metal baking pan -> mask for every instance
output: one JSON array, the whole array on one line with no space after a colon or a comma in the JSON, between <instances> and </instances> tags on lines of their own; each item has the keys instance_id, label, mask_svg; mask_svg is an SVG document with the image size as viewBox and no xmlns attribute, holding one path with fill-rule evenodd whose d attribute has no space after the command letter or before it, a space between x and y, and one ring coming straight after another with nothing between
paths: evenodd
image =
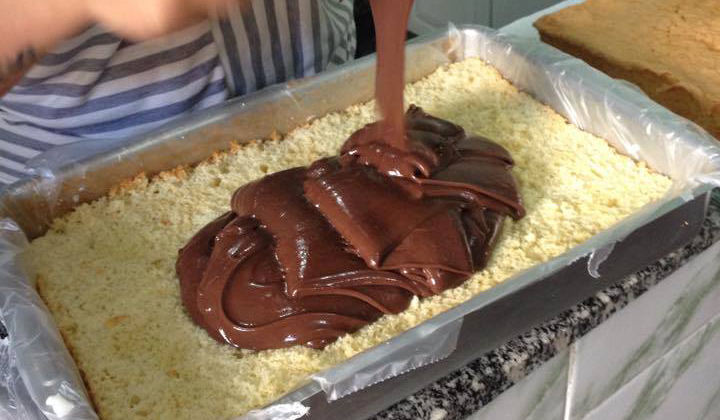
<instances>
[{"instance_id":1,"label":"metal baking pan","mask_svg":"<svg viewBox=\"0 0 720 420\"><path fill-rule=\"evenodd\" d=\"M689 242L699 230L706 212L709 192L720 167L716 159L720 154L709 136L685 120L656 105L639 92L614 81L550 47L527 44L482 27L468 26L416 40L407 47L407 81L417 80L446 63L478 55L500 70L504 77L548 105L584 129L605 138L618 149L676 180L675 192L557 258L530 269L440 315L313 378L270 405L298 403L310 408L308 418L362 419L398 401L492 349ZM149 176L182 165L191 165L229 147L231 143L269 137L274 132L287 132L313 118L371 99L374 85L374 57L368 57L308 79L277 86L201 112L180 123L163 128L123 148L64 166L45 176L21 181L6 189L0 199L0 216L14 219L30 239L43 235L52 220L81 204L99 198L122 181L143 172ZM384 367L421 345L417 337L451 339L451 351L431 363L403 372L382 373ZM370 379L356 379L370 372ZM431 333L451 330L443 336ZM662 232L662 242L656 238Z\"/></svg>"}]
</instances>

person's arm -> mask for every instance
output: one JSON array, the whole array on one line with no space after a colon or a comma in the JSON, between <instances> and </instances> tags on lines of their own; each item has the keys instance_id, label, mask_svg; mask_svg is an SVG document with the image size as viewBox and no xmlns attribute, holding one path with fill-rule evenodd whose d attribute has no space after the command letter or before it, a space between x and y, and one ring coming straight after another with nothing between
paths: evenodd
<instances>
[{"instance_id":1,"label":"person's arm","mask_svg":"<svg viewBox=\"0 0 720 420\"><path fill-rule=\"evenodd\" d=\"M11 88L32 65L43 50L78 31L91 22L91 15L83 0L54 0L32 1L0 0L0 8L3 12L3 21L0 27L0 95Z\"/></svg>"},{"instance_id":2,"label":"person's arm","mask_svg":"<svg viewBox=\"0 0 720 420\"><path fill-rule=\"evenodd\" d=\"M46 0L40 1L0 0L0 9L4 12L0 28L0 97L14 85L44 51L92 24L97 21L117 33L132 40L140 40L158 36L191 24L216 13L223 3L230 0Z\"/></svg>"},{"instance_id":3,"label":"person's arm","mask_svg":"<svg viewBox=\"0 0 720 420\"><path fill-rule=\"evenodd\" d=\"M14 59L8 59L0 62L0 97L14 86L22 77L27 70L34 64L37 57L36 51L32 48L26 48L26 49L17 54Z\"/></svg>"}]
</instances>

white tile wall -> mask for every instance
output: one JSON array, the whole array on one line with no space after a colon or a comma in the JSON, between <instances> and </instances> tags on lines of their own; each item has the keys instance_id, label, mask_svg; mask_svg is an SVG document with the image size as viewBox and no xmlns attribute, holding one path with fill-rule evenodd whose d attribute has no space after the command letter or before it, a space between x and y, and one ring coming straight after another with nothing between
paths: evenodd
<instances>
[{"instance_id":1,"label":"white tile wall","mask_svg":"<svg viewBox=\"0 0 720 420\"><path fill-rule=\"evenodd\" d=\"M576 342L568 349L541 366L475 414L471 420L559 419L570 420L720 420L720 242L704 252Z\"/></svg>"},{"instance_id":2,"label":"white tile wall","mask_svg":"<svg viewBox=\"0 0 720 420\"><path fill-rule=\"evenodd\" d=\"M566 349L542 365L529 375L496 398L489 404L473 415L469 420L559 420L563 418L565 395L567 384L569 350Z\"/></svg>"},{"instance_id":3,"label":"white tile wall","mask_svg":"<svg viewBox=\"0 0 720 420\"><path fill-rule=\"evenodd\" d=\"M448 23L459 24L477 24L499 28L511 22L560 2L562 0L416 0L411 14L409 30L417 34L422 34L447 28Z\"/></svg>"},{"instance_id":4,"label":"white tile wall","mask_svg":"<svg viewBox=\"0 0 720 420\"><path fill-rule=\"evenodd\" d=\"M720 420L720 315L690 336L676 347L636 376L626 385L584 417L583 420L604 420L621 419L644 420L668 420L672 419L693 420Z\"/></svg>"},{"instance_id":5,"label":"white tile wall","mask_svg":"<svg viewBox=\"0 0 720 420\"><path fill-rule=\"evenodd\" d=\"M499 28L508 24L516 20L534 13L542 9L547 8L560 2L562 0L492 0L491 17L492 27Z\"/></svg>"},{"instance_id":6,"label":"white tile wall","mask_svg":"<svg viewBox=\"0 0 720 420\"><path fill-rule=\"evenodd\" d=\"M571 379L574 385L569 410L571 419L580 419L625 384L704 325L720 311L720 244L719 242L627 306L573 345L574 366Z\"/></svg>"},{"instance_id":7,"label":"white tile wall","mask_svg":"<svg viewBox=\"0 0 720 420\"><path fill-rule=\"evenodd\" d=\"M509 34L533 40L539 40L539 35L533 24L536 20L545 15L569 6L580 3L586 0L565 0L547 8L538 11L526 16L517 19L508 24L495 24L494 26L503 32Z\"/></svg>"},{"instance_id":8,"label":"white tile wall","mask_svg":"<svg viewBox=\"0 0 720 420\"><path fill-rule=\"evenodd\" d=\"M422 34L446 29L449 23L460 24L471 23L490 26L490 0L416 0L410 18L409 30L417 34Z\"/></svg>"}]
</instances>

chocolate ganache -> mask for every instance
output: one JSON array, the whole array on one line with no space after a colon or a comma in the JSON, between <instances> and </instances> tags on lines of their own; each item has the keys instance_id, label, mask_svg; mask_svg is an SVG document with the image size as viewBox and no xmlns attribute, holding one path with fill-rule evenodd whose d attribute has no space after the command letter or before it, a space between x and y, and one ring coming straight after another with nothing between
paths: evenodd
<instances>
[{"instance_id":1,"label":"chocolate ganache","mask_svg":"<svg viewBox=\"0 0 720 420\"><path fill-rule=\"evenodd\" d=\"M176 268L180 280L182 300L192 318L214 338L237 347L257 350L287 347L300 344L318 349L386 314L397 314L407 308L413 296L428 297L459 285L486 265L506 215L518 220L525 214L511 170L514 161L504 148L485 138L467 135L461 127L426 114L420 108L411 106L405 115L403 148L397 148L382 139L385 135L381 122L371 124L354 133L343 145L340 156L322 159L308 166L277 172L239 188L231 198L231 210L203 228L180 250Z\"/></svg>"}]
</instances>

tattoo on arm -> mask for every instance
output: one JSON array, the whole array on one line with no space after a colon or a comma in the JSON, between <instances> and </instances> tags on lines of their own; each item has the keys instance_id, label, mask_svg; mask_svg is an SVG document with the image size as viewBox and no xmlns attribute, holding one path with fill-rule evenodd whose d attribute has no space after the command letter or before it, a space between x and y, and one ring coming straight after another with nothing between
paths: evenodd
<instances>
[{"instance_id":1,"label":"tattoo on arm","mask_svg":"<svg viewBox=\"0 0 720 420\"><path fill-rule=\"evenodd\" d=\"M13 58L9 58L0 57L0 96L7 92L13 85L17 83L24 74L37 60L39 55L35 49L30 46L19 53Z\"/></svg>"}]
</instances>

